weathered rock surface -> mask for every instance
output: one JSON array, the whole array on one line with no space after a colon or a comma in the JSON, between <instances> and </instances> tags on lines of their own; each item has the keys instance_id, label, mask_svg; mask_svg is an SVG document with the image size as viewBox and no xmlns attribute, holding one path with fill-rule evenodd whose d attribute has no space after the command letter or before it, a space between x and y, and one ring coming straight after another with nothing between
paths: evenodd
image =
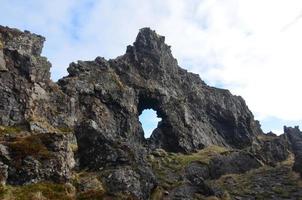
<instances>
[{"instance_id":1,"label":"weathered rock surface","mask_svg":"<svg viewBox=\"0 0 302 200\"><path fill-rule=\"evenodd\" d=\"M45 39L41 36L33 34L29 32L22 32L18 30L0 26L0 102L0 124L4 126L10 126L24 124L30 125L31 130L35 132L53 132L57 128L65 128L74 124L73 112L71 106L73 101L68 96L61 92L58 86L50 80L50 69L51 65L46 58L40 56Z\"/></svg>"},{"instance_id":2,"label":"weathered rock surface","mask_svg":"<svg viewBox=\"0 0 302 200\"><path fill-rule=\"evenodd\" d=\"M36 183L42 181L51 181L59 183L63 183L67 181L71 178L71 171L75 165L74 156L69 144L67 136L62 134L41 134L35 135L15 138L5 142L11 159L4 158L3 156L0 158L1 162L8 166L7 173L7 183L14 185L26 184L31 183Z\"/></svg>"},{"instance_id":3,"label":"weathered rock surface","mask_svg":"<svg viewBox=\"0 0 302 200\"><path fill-rule=\"evenodd\" d=\"M223 175L228 174L238 174L246 172L252 169L254 169L258 168L262 166L260 162L252 155L248 153L244 152L229 152L231 153L227 153L224 155L222 154L217 156L212 159L209 166L210 166L210 177L214 179L218 178Z\"/></svg>"},{"instance_id":4,"label":"weathered rock surface","mask_svg":"<svg viewBox=\"0 0 302 200\"><path fill-rule=\"evenodd\" d=\"M290 147L288 139L283 135L278 136L272 133L268 133L270 134L263 134L258 136L258 143L253 144L248 148L250 153L256 157L265 164L269 165L274 166L279 162L283 161L287 159L290 153L289 148Z\"/></svg>"},{"instance_id":5,"label":"weathered rock surface","mask_svg":"<svg viewBox=\"0 0 302 200\"><path fill-rule=\"evenodd\" d=\"M145 158L146 154L146 150L135 144L130 143L122 137L112 135L103 131L93 120L83 122L79 127L75 128L78 144L78 155L80 159L80 167L84 169L88 169L91 171L102 171L102 180L105 182L108 194L113 194L121 192L127 195L140 199L145 199L149 198L149 195L156 184L156 179L151 169L147 164Z\"/></svg>"},{"instance_id":6,"label":"weathered rock surface","mask_svg":"<svg viewBox=\"0 0 302 200\"><path fill-rule=\"evenodd\" d=\"M126 54L115 59L107 61L102 58L98 58L94 61L72 63L68 69L70 75L58 81L64 92L75 99L76 110L79 110L78 118L92 118L105 131L115 135L122 136L130 140L135 140L140 143L144 142L143 133L138 117L144 109L153 108L162 120L148 142L151 147L163 148L168 151L181 152L191 152L209 145L221 145L242 148L251 144L257 134L261 133L258 123L254 120L252 114L241 97L234 96L228 91L207 86L198 76L180 68L171 53L170 47L164 43L164 37L158 35L151 29L141 29L133 46L128 46Z\"/></svg>"},{"instance_id":7,"label":"weathered rock surface","mask_svg":"<svg viewBox=\"0 0 302 200\"><path fill-rule=\"evenodd\" d=\"M294 170L300 173L301 177L302 175L302 133L297 126L293 128L291 127L286 127L285 125L284 130L285 136L287 136L288 137L291 144L292 150L295 156L295 162L293 167L293 171Z\"/></svg>"}]
</instances>

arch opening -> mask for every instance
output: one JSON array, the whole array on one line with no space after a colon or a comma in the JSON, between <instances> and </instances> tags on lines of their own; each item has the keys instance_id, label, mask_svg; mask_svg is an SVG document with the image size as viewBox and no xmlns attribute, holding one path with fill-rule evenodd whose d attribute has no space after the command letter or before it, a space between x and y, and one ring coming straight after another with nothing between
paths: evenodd
<instances>
[{"instance_id":1,"label":"arch opening","mask_svg":"<svg viewBox=\"0 0 302 200\"><path fill-rule=\"evenodd\" d=\"M153 131L157 128L159 122L162 121L162 118L158 116L157 112L155 110L151 109L144 109L139 116L139 120L142 126L144 133L144 138L147 139L151 136Z\"/></svg>"}]
</instances>

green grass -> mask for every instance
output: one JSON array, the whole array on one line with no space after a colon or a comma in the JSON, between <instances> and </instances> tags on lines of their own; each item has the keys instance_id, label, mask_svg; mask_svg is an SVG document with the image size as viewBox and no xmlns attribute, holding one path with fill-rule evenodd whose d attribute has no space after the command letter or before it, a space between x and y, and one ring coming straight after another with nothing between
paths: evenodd
<instances>
[{"instance_id":1,"label":"green grass","mask_svg":"<svg viewBox=\"0 0 302 200\"><path fill-rule=\"evenodd\" d=\"M180 178L176 180L171 180L168 174L174 173L177 177L186 166L192 162L197 161L206 164L208 164L213 156L224 153L228 152L229 150L225 148L217 146L210 146L195 153L190 154L172 153L167 153L162 156L157 157L155 156L149 156L149 163L151 163L152 168L156 176L159 181L161 187L166 190L169 190L178 186L182 184L183 180Z\"/></svg>"},{"instance_id":2,"label":"green grass","mask_svg":"<svg viewBox=\"0 0 302 200\"><path fill-rule=\"evenodd\" d=\"M191 155L180 154L178 156L177 154L175 158L184 166L194 161L199 161L203 163L208 164L213 156L224 153L228 152L229 150L223 147L212 145L214 146L210 146L195 153L189 154Z\"/></svg>"}]
</instances>

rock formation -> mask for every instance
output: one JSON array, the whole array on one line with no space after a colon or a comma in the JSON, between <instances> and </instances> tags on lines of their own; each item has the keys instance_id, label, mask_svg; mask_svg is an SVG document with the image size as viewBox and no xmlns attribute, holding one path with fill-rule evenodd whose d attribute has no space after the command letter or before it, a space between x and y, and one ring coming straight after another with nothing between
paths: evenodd
<instances>
[{"instance_id":1,"label":"rock formation","mask_svg":"<svg viewBox=\"0 0 302 200\"><path fill-rule=\"evenodd\" d=\"M302 132L300 131L298 126L294 127L295 128L285 126L284 128L284 132L287 137L288 137L291 144L292 150L292 151L295 155L295 162L293 168L295 171L299 172L302 177Z\"/></svg>"},{"instance_id":2,"label":"rock formation","mask_svg":"<svg viewBox=\"0 0 302 200\"><path fill-rule=\"evenodd\" d=\"M14 185L14 188L25 187L19 185L28 185L34 191L37 186L45 198L56 199L44 190L50 188L58 187L71 193L60 195L66 199L201 199L213 195L224 199L222 189L212 185L213 180L218 180L229 174L246 174L251 170L271 166L276 167L280 162L288 160L292 151L296 157L294 169L299 172L301 164L299 144L301 134L286 127L284 136L265 135L242 98L231 94L228 90L211 87L204 83L197 74L190 73L179 67L163 37L148 28L141 29L133 45L128 47L124 55L110 61L98 56L94 61L80 61L70 64L68 69L69 75L55 83L50 80L50 63L41 54L44 38L26 31L22 32L18 30L0 26L0 179L2 184ZM149 139L145 139L143 130L138 118L142 111L150 108L154 109L162 120Z\"/></svg>"}]
</instances>

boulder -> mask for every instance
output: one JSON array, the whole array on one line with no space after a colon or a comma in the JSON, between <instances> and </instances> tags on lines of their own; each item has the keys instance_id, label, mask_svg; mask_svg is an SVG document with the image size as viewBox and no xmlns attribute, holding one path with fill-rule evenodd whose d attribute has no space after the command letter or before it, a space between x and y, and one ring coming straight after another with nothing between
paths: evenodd
<instances>
[{"instance_id":1,"label":"boulder","mask_svg":"<svg viewBox=\"0 0 302 200\"><path fill-rule=\"evenodd\" d=\"M149 198L152 190L156 185L155 184L154 176L150 175L151 174L147 171L142 171L138 172L128 167L123 167L125 168L118 168L110 170L105 171L104 175L103 176L103 180L105 183L107 190L108 194L116 194L120 193L124 196L126 196L131 199L141 199L139 200L147 199Z\"/></svg>"},{"instance_id":2,"label":"boulder","mask_svg":"<svg viewBox=\"0 0 302 200\"><path fill-rule=\"evenodd\" d=\"M214 194L213 190L206 184L205 180L209 179L210 177L210 171L209 166L203 163L199 162L193 162L186 166L185 168L185 172L184 174L187 181L188 179L189 184L193 189L194 187L194 193L190 195L193 197L195 192L206 196L209 196Z\"/></svg>"},{"instance_id":3,"label":"boulder","mask_svg":"<svg viewBox=\"0 0 302 200\"><path fill-rule=\"evenodd\" d=\"M210 176L212 179L216 179L223 175L228 174L237 174L244 173L252 169L254 169L258 168L262 166L261 162L255 157L251 154L246 152L240 151L235 151L229 153L229 152L224 155L218 155L211 160L209 164L210 172Z\"/></svg>"}]
</instances>

